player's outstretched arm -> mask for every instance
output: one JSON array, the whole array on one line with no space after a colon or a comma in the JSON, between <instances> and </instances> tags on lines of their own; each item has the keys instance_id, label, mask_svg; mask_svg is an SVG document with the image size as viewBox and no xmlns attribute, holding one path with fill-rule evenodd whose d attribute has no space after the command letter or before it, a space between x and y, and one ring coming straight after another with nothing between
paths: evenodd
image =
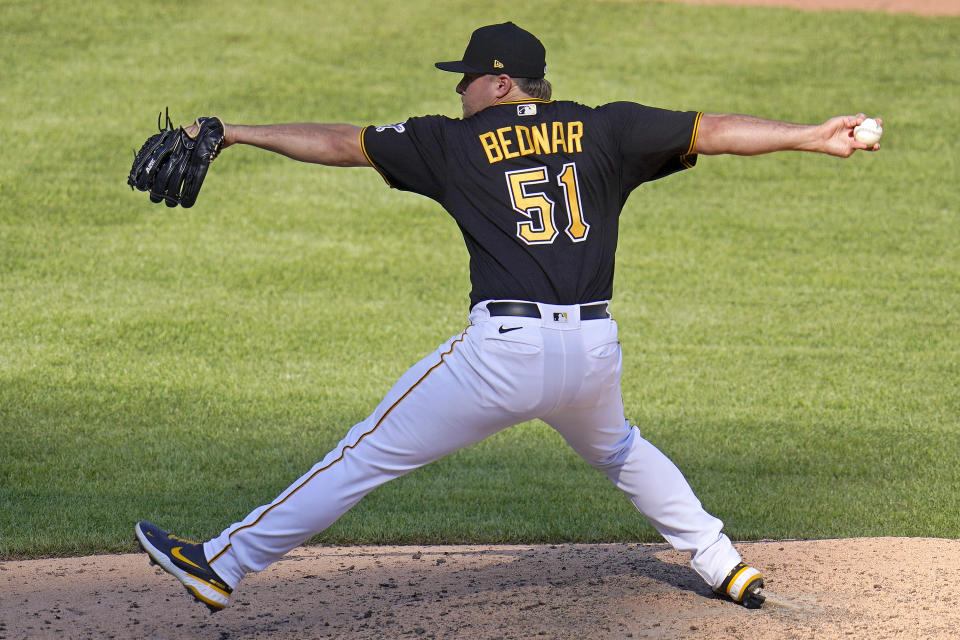
<instances>
[{"instance_id":1,"label":"player's outstretched arm","mask_svg":"<svg viewBox=\"0 0 960 640\"><path fill-rule=\"evenodd\" d=\"M278 153L299 161L334 166L370 166L362 150L360 140L361 127L345 124L291 123L292 124L248 125L224 124L224 148L233 144L246 144Z\"/></svg>"},{"instance_id":2,"label":"player's outstretched arm","mask_svg":"<svg viewBox=\"0 0 960 640\"><path fill-rule=\"evenodd\" d=\"M848 157L858 150L879 151L879 144L868 145L854 140L853 129L866 119L865 113L852 116L840 116L834 117L819 125L809 125L795 124L735 114L702 114L694 149L695 153L707 155L731 154L736 155L754 155L789 150L818 152L840 157Z\"/></svg>"}]
</instances>

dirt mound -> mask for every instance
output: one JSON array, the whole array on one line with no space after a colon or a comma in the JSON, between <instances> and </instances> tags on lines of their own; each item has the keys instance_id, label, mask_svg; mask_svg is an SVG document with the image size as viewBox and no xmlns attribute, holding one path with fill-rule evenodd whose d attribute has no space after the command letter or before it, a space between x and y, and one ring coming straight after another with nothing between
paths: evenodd
<instances>
[{"instance_id":1,"label":"dirt mound","mask_svg":"<svg viewBox=\"0 0 960 640\"><path fill-rule=\"evenodd\" d=\"M647 638L954 638L960 623L960 540L885 538L812 541L769 541L736 544L746 559L766 574L768 595L779 602L751 612L715 597L679 554L664 544L626 544L517 546L301 547L260 574L250 576L238 587L228 608L214 615L192 600L173 578L148 564L146 554L0 562L0 638L141 638L158 639L335 638L368 639L402 638L483 639L505 638L606 639Z\"/></svg>"}]
</instances>

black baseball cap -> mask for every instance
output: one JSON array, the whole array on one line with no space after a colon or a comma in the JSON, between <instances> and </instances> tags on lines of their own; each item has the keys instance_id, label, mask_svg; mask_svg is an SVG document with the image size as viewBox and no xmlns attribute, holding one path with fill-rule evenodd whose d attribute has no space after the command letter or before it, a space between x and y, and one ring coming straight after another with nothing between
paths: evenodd
<instances>
[{"instance_id":1,"label":"black baseball cap","mask_svg":"<svg viewBox=\"0 0 960 640\"><path fill-rule=\"evenodd\" d=\"M446 71L470 74L504 74L519 78L543 78L546 72L545 49L541 42L533 35L511 22L485 26L474 30L461 61L455 61L434 63L437 68Z\"/></svg>"}]
</instances>

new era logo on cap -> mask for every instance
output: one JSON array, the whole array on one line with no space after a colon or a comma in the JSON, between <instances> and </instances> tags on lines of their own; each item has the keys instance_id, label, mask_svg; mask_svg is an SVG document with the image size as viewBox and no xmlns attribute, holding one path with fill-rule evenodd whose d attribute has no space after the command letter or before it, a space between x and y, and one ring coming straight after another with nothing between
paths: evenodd
<instances>
[{"instance_id":1,"label":"new era logo on cap","mask_svg":"<svg viewBox=\"0 0 960 640\"><path fill-rule=\"evenodd\" d=\"M504 64L498 60L494 59L493 64L493 68L496 68L500 69L504 68Z\"/></svg>"}]
</instances>

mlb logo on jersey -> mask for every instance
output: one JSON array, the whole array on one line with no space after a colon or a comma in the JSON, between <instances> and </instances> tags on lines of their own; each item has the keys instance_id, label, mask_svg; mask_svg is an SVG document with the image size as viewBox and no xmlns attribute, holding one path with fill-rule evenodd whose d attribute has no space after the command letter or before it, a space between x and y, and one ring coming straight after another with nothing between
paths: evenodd
<instances>
[{"instance_id":1,"label":"mlb logo on jersey","mask_svg":"<svg viewBox=\"0 0 960 640\"><path fill-rule=\"evenodd\" d=\"M532 116L537 114L537 104L522 104L517 106L517 116Z\"/></svg>"}]
</instances>

